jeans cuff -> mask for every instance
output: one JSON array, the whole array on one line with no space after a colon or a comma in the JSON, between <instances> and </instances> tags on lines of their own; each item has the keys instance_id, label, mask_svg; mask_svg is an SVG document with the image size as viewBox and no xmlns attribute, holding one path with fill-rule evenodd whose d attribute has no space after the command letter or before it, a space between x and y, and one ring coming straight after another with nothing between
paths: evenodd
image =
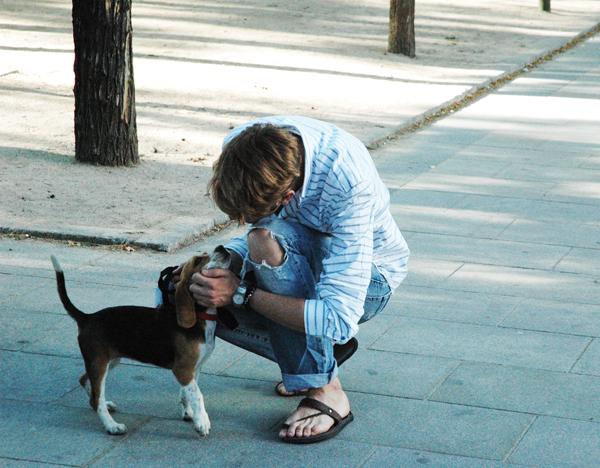
<instances>
[{"instance_id":1,"label":"jeans cuff","mask_svg":"<svg viewBox=\"0 0 600 468\"><path fill-rule=\"evenodd\" d=\"M310 388L320 388L329 383L338 376L338 368L336 364L331 372L327 373L313 374L288 374L282 373L282 380L287 391L295 391Z\"/></svg>"}]
</instances>

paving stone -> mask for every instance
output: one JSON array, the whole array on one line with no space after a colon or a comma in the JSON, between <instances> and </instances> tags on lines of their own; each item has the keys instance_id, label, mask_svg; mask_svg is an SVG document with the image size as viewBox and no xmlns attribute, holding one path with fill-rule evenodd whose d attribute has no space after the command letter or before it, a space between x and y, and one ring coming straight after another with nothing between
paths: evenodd
<instances>
[{"instance_id":1,"label":"paving stone","mask_svg":"<svg viewBox=\"0 0 600 468\"><path fill-rule=\"evenodd\" d=\"M54 401L60 398L73 389L78 385L78 379L82 372L82 364L76 360L72 359L49 356L34 355L20 352L0 351L0 375L4 376L0 382L0 395L4 398L13 400L47 402Z\"/></svg>"},{"instance_id":2,"label":"paving stone","mask_svg":"<svg viewBox=\"0 0 600 468\"><path fill-rule=\"evenodd\" d=\"M508 167L511 163L503 159L482 159L466 155L461 157L457 155L441 163L430 170L431 174L467 176L474 177L483 177L496 178L496 175Z\"/></svg>"},{"instance_id":3,"label":"paving stone","mask_svg":"<svg viewBox=\"0 0 600 468\"><path fill-rule=\"evenodd\" d=\"M541 183L545 186L552 181L548 181L533 179L530 177L515 177L507 174L511 174L509 169L516 166L529 167L548 167L550 171L555 171L560 168L564 170L565 167L572 168L576 168L580 163L581 155L570 152L566 158L563 153L544 152L535 147L520 148L518 144L512 145L487 145L483 144L489 139L496 140L499 138L497 134L490 133L485 139L481 140L481 144L468 146L457 153L457 157L474 164L478 164L482 161L495 161L504 165L504 170L497 172L494 176L501 179L518 181L522 183L529 181L535 181Z\"/></svg>"},{"instance_id":4,"label":"paving stone","mask_svg":"<svg viewBox=\"0 0 600 468\"><path fill-rule=\"evenodd\" d=\"M540 199L553 190L555 184L551 182L543 182L521 181L508 179L478 176L456 175L434 172L430 172L417 177L404 185L403 190L415 190L415 202L418 203L419 197L417 192L422 191L426 195L430 191L435 191L456 194L474 194L494 196L514 197L532 199Z\"/></svg>"},{"instance_id":5,"label":"paving stone","mask_svg":"<svg viewBox=\"0 0 600 468\"><path fill-rule=\"evenodd\" d=\"M573 372L584 374L588 374L600 376L600 339L594 339L590 345L583 354L580 359L574 367Z\"/></svg>"},{"instance_id":6,"label":"paving stone","mask_svg":"<svg viewBox=\"0 0 600 468\"><path fill-rule=\"evenodd\" d=\"M393 205L400 205L404 207L408 207L419 208L424 207L451 208L455 206L464 198L464 194L458 193L440 191L409 188L405 186L401 189L390 189L390 203Z\"/></svg>"},{"instance_id":7,"label":"paving stone","mask_svg":"<svg viewBox=\"0 0 600 468\"><path fill-rule=\"evenodd\" d=\"M233 429L239 431L267 431L283 420L294 406L288 399L278 397L274 394L272 383L253 380L201 374L198 380L199 386L204 396L206 408L214 427ZM132 413L176 420L180 420L179 397L179 386L171 371L148 366L126 366L115 367L108 375L106 387L107 398L115 402L119 408L119 413ZM62 398L60 403L68 406L83 407L87 406L87 396L83 390L78 388ZM190 425L186 425L192 434L194 430Z\"/></svg>"},{"instance_id":8,"label":"paving stone","mask_svg":"<svg viewBox=\"0 0 600 468\"><path fill-rule=\"evenodd\" d=\"M598 181L598 171L594 169L579 167L586 164L590 159L591 151L568 157L573 167L566 171L564 167L550 165L514 163L508 166L496 175L502 178L536 182L540 181L557 183L564 182L569 182L594 183Z\"/></svg>"},{"instance_id":9,"label":"paving stone","mask_svg":"<svg viewBox=\"0 0 600 468\"><path fill-rule=\"evenodd\" d=\"M522 302L510 313L503 319L500 325L504 327L541 331L599 337L600 333L600 318L597 305L591 305L562 302L552 302L526 299Z\"/></svg>"},{"instance_id":10,"label":"paving stone","mask_svg":"<svg viewBox=\"0 0 600 468\"><path fill-rule=\"evenodd\" d=\"M336 439L322 443L316 444L308 451L305 446L286 444L278 440L274 431L266 431L250 433L223 428L213 423L209 436L202 438L195 436L190 424L154 419L127 438L124 442L97 461L93 466L163 467L168 466L195 465L218 467L228 466L251 467L285 467L310 466L337 467L341 466L360 467L375 449L372 445Z\"/></svg>"},{"instance_id":11,"label":"paving stone","mask_svg":"<svg viewBox=\"0 0 600 468\"><path fill-rule=\"evenodd\" d=\"M426 258L412 257L410 260L409 274L402 284L414 286L435 286L441 284L457 270L463 264L459 262L449 262L441 260L428 259Z\"/></svg>"},{"instance_id":12,"label":"paving stone","mask_svg":"<svg viewBox=\"0 0 600 468\"><path fill-rule=\"evenodd\" d=\"M91 461L122 442L124 438L107 435L96 413L89 409L69 408L52 404L3 400L0 405L0 440L0 456L40 462L74 465L82 465ZM127 415L119 415L120 419L127 425L130 432L134 432L143 423L143 418Z\"/></svg>"},{"instance_id":13,"label":"paving stone","mask_svg":"<svg viewBox=\"0 0 600 468\"><path fill-rule=\"evenodd\" d=\"M505 197L495 197L476 195L465 195L465 198L454 207L460 210L475 210L488 211L492 213L503 213L514 218L523 218L544 221L552 221L558 224L562 223L579 222L583 220L590 222L596 222L600 221L600 210L595 206L570 203L553 202Z\"/></svg>"},{"instance_id":14,"label":"paving stone","mask_svg":"<svg viewBox=\"0 0 600 468\"><path fill-rule=\"evenodd\" d=\"M578 222L563 224L545 221L526 219L517 219L498 236L499 239L548 244L580 247L585 248L600 248L600 230L597 225Z\"/></svg>"},{"instance_id":15,"label":"paving stone","mask_svg":"<svg viewBox=\"0 0 600 468\"><path fill-rule=\"evenodd\" d=\"M522 243L436 234L417 233L412 236L410 247L413 256L440 259L456 262L479 263L527 268L551 269L569 253L570 247L548 246L531 243ZM600 249L597 253L600 261Z\"/></svg>"},{"instance_id":16,"label":"paving stone","mask_svg":"<svg viewBox=\"0 0 600 468\"><path fill-rule=\"evenodd\" d=\"M419 450L415 450L385 447L376 447L374 454L367 461L364 466L366 468L374 468L398 466L405 468L420 468L424 466L433 466L443 468L496 468L505 467L506 465L497 461L449 455Z\"/></svg>"},{"instance_id":17,"label":"paving stone","mask_svg":"<svg viewBox=\"0 0 600 468\"><path fill-rule=\"evenodd\" d=\"M385 352L366 349L359 352L340 368L340 377L346 390L380 395L384 395L423 399L427 397L439 383L458 365L458 361L444 358Z\"/></svg>"},{"instance_id":18,"label":"paving stone","mask_svg":"<svg viewBox=\"0 0 600 468\"><path fill-rule=\"evenodd\" d=\"M387 308L382 312L383 314L392 313L412 317L487 325L498 325L503 319L521 300L520 298L487 294L422 287L402 285L393 296Z\"/></svg>"},{"instance_id":19,"label":"paving stone","mask_svg":"<svg viewBox=\"0 0 600 468\"><path fill-rule=\"evenodd\" d=\"M22 349L26 345L42 338L47 330L53 329L54 325L53 321L47 319L40 321L39 318L30 314L22 314L16 311L9 309L13 306L9 304L0 304L0 330L3 330L0 334L0 349L17 351Z\"/></svg>"},{"instance_id":20,"label":"paving stone","mask_svg":"<svg viewBox=\"0 0 600 468\"><path fill-rule=\"evenodd\" d=\"M54 464L45 462L46 463L33 462L24 460L20 460L4 458L0 457L0 465L4 468L31 468L47 466L65 466L63 465Z\"/></svg>"},{"instance_id":21,"label":"paving stone","mask_svg":"<svg viewBox=\"0 0 600 468\"><path fill-rule=\"evenodd\" d=\"M576 248L571 251L557 264L555 270L560 271L592 275L600 278L600 249L584 249Z\"/></svg>"},{"instance_id":22,"label":"paving stone","mask_svg":"<svg viewBox=\"0 0 600 468\"><path fill-rule=\"evenodd\" d=\"M548 200L568 203L587 204L597 207L600 202L600 183L596 182L590 182L572 181L570 182L560 182L553 185L555 186L546 193L545 192L544 198Z\"/></svg>"},{"instance_id":23,"label":"paving stone","mask_svg":"<svg viewBox=\"0 0 600 468\"><path fill-rule=\"evenodd\" d=\"M425 401L421 401L357 393L350 396L356 421L350 425L336 438L346 440L419 450L429 450L449 454L500 460L506 455L532 419L530 415Z\"/></svg>"},{"instance_id":24,"label":"paving stone","mask_svg":"<svg viewBox=\"0 0 600 468\"><path fill-rule=\"evenodd\" d=\"M593 422L587 422L565 419L560 419L548 417L540 417L534 423L520 442L514 453L510 456L508 461L512 463L540 466L563 466L596 467L600 458L600 424Z\"/></svg>"},{"instance_id":25,"label":"paving stone","mask_svg":"<svg viewBox=\"0 0 600 468\"><path fill-rule=\"evenodd\" d=\"M558 335L468 324L455 323L444 321L419 319L404 317L399 322L398 327L389 330L370 347L376 350L444 357L454 359L502 364L552 370L569 371L591 339L585 337Z\"/></svg>"},{"instance_id":26,"label":"paving stone","mask_svg":"<svg viewBox=\"0 0 600 468\"><path fill-rule=\"evenodd\" d=\"M551 272L540 270L481 265L467 264L445 281L444 287L460 290L494 294L505 294L544 300L600 304L600 283L596 278L576 274Z\"/></svg>"},{"instance_id":27,"label":"paving stone","mask_svg":"<svg viewBox=\"0 0 600 468\"><path fill-rule=\"evenodd\" d=\"M484 238L495 238L514 222L515 217L509 214L492 212L480 210L454 209L446 209L434 207L414 207L392 206L391 211L395 220L402 231L409 231L425 233L435 233Z\"/></svg>"},{"instance_id":28,"label":"paving stone","mask_svg":"<svg viewBox=\"0 0 600 468\"><path fill-rule=\"evenodd\" d=\"M600 392L600 377L487 364L462 363L431 397L431 400L490 408L575 419L600 421L600 401L597 397Z\"/></svg>"},{"instance_id":29,"label":"paving stone","mask_svg":"<svg viewBox=\"0 0 600 468\"><path fill-rule=\"evenodd\" d=\"M67 316L67 313L60 301L58 294L55 280L30 277L14 277L9 279L7 287L13 292L11 300L4 303L4 310L19 313L23 316L43 314L58 316ZM68 294L74 304L85 313L93 313L105 307L130 304L154 307L154 287L137 288L133 287L107 286L95 284L82 284L67 279L66 285Z\"/></svg>"}]
</instances>

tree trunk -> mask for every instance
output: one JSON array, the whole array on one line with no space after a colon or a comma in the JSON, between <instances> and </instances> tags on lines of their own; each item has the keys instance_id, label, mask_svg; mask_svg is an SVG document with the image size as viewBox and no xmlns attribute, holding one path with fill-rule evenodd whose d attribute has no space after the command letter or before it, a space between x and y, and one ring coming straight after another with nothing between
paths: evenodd
<instances>
[{"instance_id":1,"label":"tree trunk","mask_svg":"<svg viewBox=\"0 0 600 468\"><path fill-rule=\"evenodd\" d=\"M547 12L550 12L551 10L551 0L540 0L540 7L543 11Z\"/></svg>"},{"instance_id":2,"label":"tree trunk","mask_svg":"<svg viewBox=\"0 0 600 468\"><path fill-rule=\"evenodd\" d=\"M415 57L415 33L414 28L415 6L415 0L391 0L390 7L389 38L388 36L388 51L391 53L400 53L412 58Z\"/></svg>"},{"instance_id":3,"label":"tree trunk","mask_svg":"<svg viewBox=\"0 0 600 468\"><path fill-rule=\"evenodd\" d=\"M75 80L74 92L75 100L75 135L76 157L78 161L110 166L131 165L139 163L136 122L134 78L133 74L132 49L131 0L73 0L73 31L75 50L75 60L74 64Z\"/></svg>"}]
</instances>

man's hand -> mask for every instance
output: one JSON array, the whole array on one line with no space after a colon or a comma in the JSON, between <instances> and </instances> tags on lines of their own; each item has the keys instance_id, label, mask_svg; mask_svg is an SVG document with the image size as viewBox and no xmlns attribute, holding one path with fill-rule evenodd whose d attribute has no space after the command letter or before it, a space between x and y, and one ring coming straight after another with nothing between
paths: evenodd
<instances>
[{"instance_id":1,"label":"man's hand","mask_svg":"<svg viewBox=\"0 0 600 468\"><path fill-rule=\"evenodd\" d=\"M213 269L203 270L202 272L193 274L191 278L191 284L189 289L196 302L201 305L208 307L222 307L231 304L233 295L235 291L239 286L240 280L231 270L215 268Z\"/></svg>"}]
</instances>

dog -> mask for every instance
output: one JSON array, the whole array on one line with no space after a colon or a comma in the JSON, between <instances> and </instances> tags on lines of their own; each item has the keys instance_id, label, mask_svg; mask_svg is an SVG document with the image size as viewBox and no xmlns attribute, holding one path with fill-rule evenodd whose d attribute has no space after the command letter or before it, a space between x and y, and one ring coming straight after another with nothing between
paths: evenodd
<instances>
[{"instance_id":1,"label":"dog","mask_svg":"<svg viewBox=\"0 0 600 468\"><path fill-rule=\"evenodd\" d=\"M50 256L56 275L59 297L68 314L76 321L78 328L78 341L85 366L85 373L79 378L79 383L88 392L90 405L97 413L106 431L112 435L121 435L127 432L126 426L115 421L110 413L116 410L116 404L106 400L105 385L108 369L116 366L122 357L170 369L181 386L180 399L182 419L193 421L194 428L202 436L208 435L211 424L204 405L204 399L196 381L198 370L213 351L217 312L214 308L198 311L189 290L189 282L193 273L210 268L229 268L230 258L228 251L219 245L211 255L205 254L194 257L183 266L175 292L175 307L164 303L154 308L127 305L106 308L92 314L86 314L73 305L67 294L63 270L55 256Z\"/></svg>"}]
</instances>

